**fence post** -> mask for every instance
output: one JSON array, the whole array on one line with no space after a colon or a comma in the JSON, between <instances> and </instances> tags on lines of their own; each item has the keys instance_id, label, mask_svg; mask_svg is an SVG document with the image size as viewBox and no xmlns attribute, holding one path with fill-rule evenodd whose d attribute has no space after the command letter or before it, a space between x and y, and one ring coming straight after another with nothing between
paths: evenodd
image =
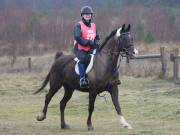
<instances>
[{"instance_id":1,"label":"fence post","mask_svg":"<svg viewBox=\"0 0 180 135\"><path fill-rule=\"evenodd\" d=\"M16 61L16 56L14 54L11 58L10 56L11 63L11 67L12 69Z\"/></svg>"},{"instance_id":2,"label":"fence post","mask_svg":"<svg viewBox=\"0 0 180 135\"><path fill-rule=\"evenodd\" d=\"M176 48L174 54L174 68L173 66L174 70L173 72L174 76L174 82L177 82L178 78L178 48Z\"/></svg>"},{"instance_id":3,"label":"fence post","mask_svg":"<svg viewBox=\"0 0 180 135\"><path fill-rule=\"evenodd\" d=\"M31 72L31 57L29 57L28 60L28 71Z\"/></svg>"},{"instance_id":4,"label":"fence post","mask_svg":"<svg viewBox=\"0 0 180 135\"><path fill-rule=\"evenodd\" d=\"M161 60L162 70L162 77L165 77L167 65L165 54L165 50L164 47L160 47Z\"/></svg>"}]
</instances>

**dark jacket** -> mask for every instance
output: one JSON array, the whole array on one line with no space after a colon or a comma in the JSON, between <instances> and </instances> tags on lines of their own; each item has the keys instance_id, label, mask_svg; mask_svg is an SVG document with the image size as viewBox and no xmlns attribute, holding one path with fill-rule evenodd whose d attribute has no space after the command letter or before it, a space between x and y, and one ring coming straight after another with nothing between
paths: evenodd
<instances>
[{"instance_id":1,"label":"dark jacket","mask_svg":"<svg viewBox=\"0 0 180 135\"><path fill-rule=\"evenodd\" d=\"M77 23L74 28L74 38L77 42L78 43L83 46L85 46L89 44L89 41L83 38L82 37L81 25L78 23ZM94 45L96 49L99 45L100 37L96 29L96 36L94 41ZM86 23L85 20L82 19L83 23L88 27L90 27L90 24L92 23Z\"/></svg>"}]
</instances>

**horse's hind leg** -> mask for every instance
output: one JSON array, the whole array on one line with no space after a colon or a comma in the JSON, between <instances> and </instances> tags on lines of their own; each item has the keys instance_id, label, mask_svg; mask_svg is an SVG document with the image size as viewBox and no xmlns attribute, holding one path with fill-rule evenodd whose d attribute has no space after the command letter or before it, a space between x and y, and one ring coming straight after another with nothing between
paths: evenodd
<instances>
[{"instance_id":1,"label":"horse's hind leg","mask_svg":"<svg viewBox=\"0 0 180 135\"><path fill-rule=\"evenodd\" d=\"M40 115L37 116L37 120L40 121L44 120L46 117L46 116L48 105L50 102L52 98L59 89L61 88L62 84L59 77L56 76L56 79L50 80L50 89L48 93L46 95L45 99L45 103L42 111Z\"/></svg>"},{"instance_id":2,"label":"horse's hind leg","mask_svg":"<svg viewBox=\"0 0 180 135\"><path fill-rule=\"evenodd\" d=\"M64 111L67 103L70 99L71 98L74 91L74 89L73 89L69 86L68 85L64 85L64 89L65 91L64 96L60 103L60 107L61 117L61 128L64 129L69 129L70 128L69 125L66 124L64 116Z\"/></svg>"},{"instance_id":3,"label":"horse's hind leg","mask_svg":"<svg viewBox=\"0 0 180 135\"><path fill-rule=\"evenodd\" d=\"M118 97L118 89L117 85L114 85L112 89L110 90L109 91L111 95L112 101L114 105L120 120L121 125L122 124L124 128L132 129L131 125L127 123L125 119L122 114L119 102Z\"/></svg>"}]
</instances>

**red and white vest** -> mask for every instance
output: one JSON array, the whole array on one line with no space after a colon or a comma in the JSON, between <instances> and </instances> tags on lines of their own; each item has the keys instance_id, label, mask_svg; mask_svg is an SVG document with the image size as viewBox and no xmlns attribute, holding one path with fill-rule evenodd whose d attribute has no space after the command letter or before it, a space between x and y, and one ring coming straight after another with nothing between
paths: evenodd
<instances>
[{"instance_id":1,"label":"red and white vest","mask_svg":"<svg viewBox=\"0 0 180 135\"><path fill-rule=\"evenodd\" d=\"M87 27L81 20L79 23L81 27L82 34L82 38L88 40L94 40L96 36L96 27L94 23L91 23L90 27ZM84 46L83 46L79 44L78 45L78 49L86 51L89 51L91 49L90 45Z\"/></svg>"}]
</instances>

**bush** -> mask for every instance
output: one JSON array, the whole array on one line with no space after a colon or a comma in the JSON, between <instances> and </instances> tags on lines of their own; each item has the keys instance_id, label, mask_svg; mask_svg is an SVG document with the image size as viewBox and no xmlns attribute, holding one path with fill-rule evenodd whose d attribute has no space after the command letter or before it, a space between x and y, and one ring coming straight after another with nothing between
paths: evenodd
<instances>
[{"instance_id":1,"label":"bush","mask_svg":"<svg viewBox=\"0 0 180 135\"><path fill-rule=\"evenodd\" d=\"M144 42L147 43L151 43L155 42L155 38L152 33L148 32L144 39Z\"/></svg>"}]
</instances>

